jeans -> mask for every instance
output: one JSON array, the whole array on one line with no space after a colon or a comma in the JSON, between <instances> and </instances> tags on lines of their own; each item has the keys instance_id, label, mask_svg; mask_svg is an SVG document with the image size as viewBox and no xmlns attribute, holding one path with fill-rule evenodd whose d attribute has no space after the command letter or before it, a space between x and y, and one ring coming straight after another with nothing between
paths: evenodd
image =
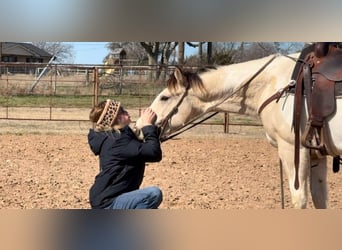
<instances>
[{"instance_id":1,"label":"jeans","mask_svg":"<svg viewBox=\"0 0 342 250\"><path fill-rule=\"evenodd\" d=\"M147 187L145 188L144 188L125 193L122 194L116 197L113 201L111 205L106 208L107 209L157 209L161 203L162 201L162 194L161 190L157 187Z\"/></svg>"}]
</instances>

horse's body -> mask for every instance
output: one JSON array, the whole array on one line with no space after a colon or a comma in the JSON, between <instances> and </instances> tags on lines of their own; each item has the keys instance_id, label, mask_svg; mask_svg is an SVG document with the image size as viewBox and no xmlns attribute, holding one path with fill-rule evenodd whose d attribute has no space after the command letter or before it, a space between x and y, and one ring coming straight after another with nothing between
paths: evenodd
<instances>
[{"instance_id":1,"label":"horse's body","mask_svg":"<svg viewBox=\"0 0 342 250\"><path fill-rule=\"evenodd\" d=\"M196 75L185 74L177 68L169 81L168 88L164 89L156 98L151 105L158 117L156 124L164 124L164 136L175 131L198 115L212 111L222 111L257 116L259 108L266 99L289 84L293 70L296 62L285 56L273 55L261 59L225 66ZM278 154L287 175L292 198L292 202L295 208L305 208L307 203L307 190L309 182L313 201L316 208L327 208L327 157L318 157L307 148L300 146L299 179L299 188L295 190L294 183L295 176L294 157L294 133L292 128L293 118L294 95L287 93L280 98L278 102L273 101L262 110L260 116L269 142L278 149ZM341 100L337 99L337 111L328 120L332 141L338 152L342 155L342 131L339 127L342 117ZM273 58L276 58L251 81L246 84L242 85L261 68ZM304 129L307 117L306 110L303 106L302 129ZM290 56L298 58L299 54L295 54ZM139 127L140 120L135 124ZM170 119L166 124L165 119ZM170 111L176 106L176 110Z\"/></svg>"}]
</instances>

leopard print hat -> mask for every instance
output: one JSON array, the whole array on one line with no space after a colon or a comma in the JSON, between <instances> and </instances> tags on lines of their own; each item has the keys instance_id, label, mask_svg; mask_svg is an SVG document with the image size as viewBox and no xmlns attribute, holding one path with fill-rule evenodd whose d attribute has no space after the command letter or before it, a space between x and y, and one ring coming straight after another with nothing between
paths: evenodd
<instances>
[{"instance_id":1,"label":"leopard print hat","mask_svg":"<svg viewBox=\"0 0 342 250\"><path fill-rule=\"evenodd\" d=\"M102 125L104 127L112 127L118 114L121 104L120 102L109 99L107 99L106 102L106 104L101 114L101 115L96 124L98 125Z\"/></svg>"}]
</instances>

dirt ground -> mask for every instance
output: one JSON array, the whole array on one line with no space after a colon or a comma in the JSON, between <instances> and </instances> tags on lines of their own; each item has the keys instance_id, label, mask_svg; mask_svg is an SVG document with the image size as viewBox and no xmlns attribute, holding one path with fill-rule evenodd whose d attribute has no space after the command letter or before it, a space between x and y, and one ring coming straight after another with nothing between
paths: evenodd
<instances>
[{"instance_id":1,"label":"dirt ground","mask_svg":"<svg viewBox=\"0 0 342 250\"><path fill-rule=\"evenodd\" d=\"M229 134L224 134L221 129L208 128L193 130L162 144L163 158L161 162L148 164L143 186L157 185L162 189L164 197L161 209L281 209L281 195L278 160L276 150L268 143L263 135L262 128L248 128L248 132L238 127ZM34 208L89 209L88 191L98 171L98 159L91 152L87 143L87 125L76 125L78 132L72 133L24 133L17 129L10 134L5 127L11 127L10 121L1 122L0 147L1 156L0 169L0 208ZM329 209L342 209L342 173L333 174L329 163ZM287 182L285 178L285 208L292 208ZM308 207L313 208L310 198Z\"/></svg>"}]
</instances>

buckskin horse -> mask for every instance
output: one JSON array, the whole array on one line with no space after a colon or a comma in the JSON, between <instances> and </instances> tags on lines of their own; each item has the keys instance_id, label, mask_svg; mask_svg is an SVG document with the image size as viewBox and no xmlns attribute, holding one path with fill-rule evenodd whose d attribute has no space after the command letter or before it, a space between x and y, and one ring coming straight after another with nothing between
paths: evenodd
<instances>
[{"instance_id":1,"label":"buckskin horse","mask_svg":"<svg viewBox=\"0 0 342 250\"><path fill-rule=\"evenodd\" d=\"M199 73L191 72L186 72L177 67L167 82L167 86L155 99L150 106L157 114L156 124L161 130L161 140L166 140L178 131L201 116L215 112L229 112L256 116L260 116L268 141L277 148L280 161L287 174L293 208L306 208L309 187L315 208L327 208L328 202L327 177L327 156L334 156L334 172L338 171L342 149L342 131L340 127L342 118L341 99L337 98L339 85L342 80L342 52L333 43L316 43L305 49L300 53L288 55L275 54L263 58L240 63L222 66ZM139 118L136 123L137 132L141 126Z\"/></svg>"}]
</instances>

